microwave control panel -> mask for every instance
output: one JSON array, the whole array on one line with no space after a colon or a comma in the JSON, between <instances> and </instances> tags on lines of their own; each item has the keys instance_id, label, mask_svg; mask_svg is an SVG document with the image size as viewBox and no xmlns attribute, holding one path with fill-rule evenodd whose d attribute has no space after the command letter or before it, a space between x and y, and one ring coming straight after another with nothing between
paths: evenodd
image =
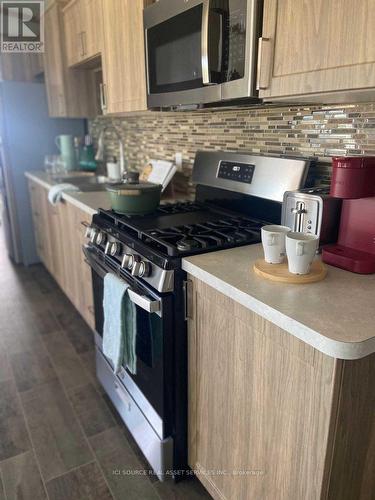
<instances>
[{"instance_id":1,"label":"microwave control panel","mask_svg":"<svg viewBox=\"0 0 375 500\"><path fill-rule=\"evenodd\" d=\"M253 175L254 175L255 165L253 164L235 162L227 161L220 161L217 174L217 178L219 178L250 184L252 183Z\"/></svg>"}]
</instances>

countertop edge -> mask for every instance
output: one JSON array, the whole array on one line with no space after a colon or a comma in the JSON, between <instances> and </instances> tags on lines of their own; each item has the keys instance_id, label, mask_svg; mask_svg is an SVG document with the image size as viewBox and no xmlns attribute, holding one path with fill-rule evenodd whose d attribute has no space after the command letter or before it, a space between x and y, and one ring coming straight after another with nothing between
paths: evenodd
<instances>
[{"instance_id":1,"label":"countertop edge","mask_svg":"<svg viewBox=\"0 0 375 500\"><path fill-rule=\"evenodd\" d=\"M363 342L345 342L327 338L327 337L266 304L246 293L241 291L224 281L185 259L182 259L182 269L193 276L227 296L228 296L250 310L267 320L326 355L338 359L351 360L360 359L369 355L375 352L375 336Z\"/></svg>"},{"instance_id":2,"label":"countertop edge","mask_svg":"<svg viewBox=\"0 0 375 500\"><path fill-rule=\"evenodd\" d=\"M26 177L31 180L46 188L46 189L50 189L51 187L51 185L41 179L37 176L33 175L32 172L28 171L26 171L25 174Z\"/></svg>"},{"instance_id":3,"label":"countertop edge","mask_svg":"<svg viewBox=\"0 0 375 500\"><path fill-rule=\"evenodd\" d=\"M97 211L69 194L69 192L64 192L61 198L70 203L85 212L89 215L94 215ZM29 179L48 189L49 189L53 186L43 180L29 172L25 172L25 176Z\"/></svg>"}]
</instances>

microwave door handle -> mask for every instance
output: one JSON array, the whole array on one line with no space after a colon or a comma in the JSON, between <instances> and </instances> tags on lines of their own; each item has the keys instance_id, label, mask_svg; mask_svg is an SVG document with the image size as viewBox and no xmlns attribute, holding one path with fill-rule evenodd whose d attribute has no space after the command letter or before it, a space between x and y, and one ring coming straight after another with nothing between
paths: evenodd
<instances>
[{"instance_id":1,"label":"microwave door handle","mask_svg":"<svg viewBox=\"0 0 375 500\"><path fill-rule=\"evenodd\" d=\"M221 66L222 50L222 24L223 22L221 14L215 12L216 19L210 15L210 0L203 0L202 20L201 41L201 54L202 76L203 85L211 85L216 83L211 81L211 72L210 49L210 44L217 43L217 64ZM215 34L217 37L217 41L210 40L210 32ZM218 22L219 29L213 29L218 26L212 26L210 31L210 22L214 24Z\"/></svg>"},{"instance_id":2,"label":"microwave door handle","mask_svg":"<svg viewBox=\"0 0 375 500\"><path fill-rule=\"evenodd\" d=\"M155 313L161 317L161 300L151 300L147 297L145 295L141 295L129 288L128 291L128 296L132 302L140 307L144 310L149 313Z\"/></svg>"}]
</instances>

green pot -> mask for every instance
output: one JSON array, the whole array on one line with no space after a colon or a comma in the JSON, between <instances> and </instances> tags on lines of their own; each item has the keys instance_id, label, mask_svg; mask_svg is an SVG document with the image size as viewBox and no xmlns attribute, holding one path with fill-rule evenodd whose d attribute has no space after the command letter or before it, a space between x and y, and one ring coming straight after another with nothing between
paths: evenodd
<instances>
[{"instance_id":1,"label":"green pot","mask_svg":"<svg viewBox=\"0 0 375 500\"><path fill-rule=\"evenodd\" d=\"M112 209L117 213L129 215L142 215L154 212L159 207L162 187L163 186L156 184L145 182L143 183L123 183L111 185L106 188L109 193L111 202Z\"/></svg>"}]
</instances>

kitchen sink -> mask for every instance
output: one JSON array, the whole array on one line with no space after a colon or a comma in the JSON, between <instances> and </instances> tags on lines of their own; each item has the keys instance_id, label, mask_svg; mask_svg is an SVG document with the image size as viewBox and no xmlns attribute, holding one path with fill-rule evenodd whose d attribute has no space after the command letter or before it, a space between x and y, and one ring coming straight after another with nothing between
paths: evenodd
<instances>
[{"instance_id":1,"label":"kitchen sink","mask_svg":"<svg viewBox=\"0 0 375 500\"><path fill-rule=\"evenodd\" d=\"M54 177L53 179L55 183L69 183L74 185L78 187L82 192L99 191L105 191L108 183L107 177L103 176L61 176L59 177Z\"/></svg>"}]
</instances>

